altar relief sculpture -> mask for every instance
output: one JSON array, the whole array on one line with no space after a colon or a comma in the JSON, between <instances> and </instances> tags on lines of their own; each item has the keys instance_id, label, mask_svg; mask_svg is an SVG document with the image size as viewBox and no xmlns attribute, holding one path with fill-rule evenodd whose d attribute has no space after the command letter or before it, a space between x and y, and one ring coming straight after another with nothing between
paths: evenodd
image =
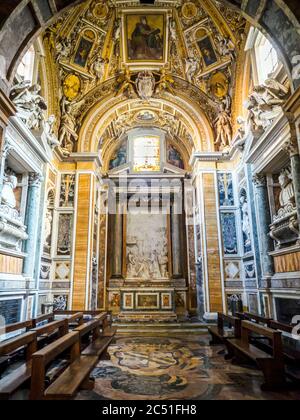
<instances>
[{"instance_id":1,"label":"altar relief sculpture","mask_svg":"<svg viewBox=\"0 0 300 420\"><path fill-rule=\"evenodd\" d=\"M127 241L127 279L156 280L164 280L169 279L168 265L169 261L168 253L167 230L166 216L160 215L138 215L128 214Z\"/></svg>"}]
</instances>

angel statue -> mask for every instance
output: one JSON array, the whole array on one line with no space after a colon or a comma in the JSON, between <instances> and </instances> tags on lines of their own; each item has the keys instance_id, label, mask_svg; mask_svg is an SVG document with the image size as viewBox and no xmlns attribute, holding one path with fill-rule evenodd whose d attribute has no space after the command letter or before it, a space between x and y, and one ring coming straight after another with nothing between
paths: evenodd
<instances>
[{"instance_id":1,"label":"angel statue","mask_svg":"<svg viewBox=\"0 0 300 420\"><path fill-rule=\"evenodd\" d=\"M91 74L95 76L97 81L99 81L103 78L105 69L105 65L107 64L107 60L103 59L103 58L96 55L94 59L92 61L90 65L90 70Z\"/></svg>"},{"instance_id":2,"label":"angel statue","mask_svg":"<svg viewBox=\"0 0 300 420\"><path fill-rule=\"evenodd\" d=\"M73 103L67 100L64 95L61 101L61 111L62 115L58 138L61 150L65 156L69 156L73 151L75 142L79 139L76 131L76 119L75 115L78 109L82 104L85 101L83 100Z\"/></svg>"},{"instance_id":3,"label":"angel statue","mask_svg":"<svg viewBox=\"0 0 300 420\"><path fill-rule=\"evenodd\" d=\"M175 92L173 88L173 86L175 82L171 75L167 74L166 68L165 70L164 67L161 71L160 75L159 73L160 79L156 84L157 84L157 88L156 92L157 94L161 94L163 91L167 91L173 95L175 96Z\"/></svg>"},{"instance_id":4,"label":"angel statue","mask_svg":"<svg viewBox=\"0 0 300 420\"><path fill-rule=\"evenodd\" d=\"M129 97L135 96L135 91L134 86L135 84L131 77L131 74L128 68L126 68L125 73L118 78L117 83L116 92L115 96L121 95L127 93Z\"/></svg>"},{"instance_id":5,"label":"angel statue","mask_svg":"<svg viewBox=\"0 0 300 420\"><path fill-rule=\"evenodd\" d=\"M13 102L17 109L19 117L26 123L27 127L31 130L39 130L43 119L43 112L48 109L46 103L44 99L40 94L41 86L37 84L30 86L32 84L28 81L23 81L12 88L10 96Z\"/></svg>"},{"instance_id":6,"label":"angel statue","mask_svg":"<svg viewBox=\"0 0 300 420\"><path fill-rule=\"evenodd\" d=\"M198 60L193 57L190 57L185 59L185 72L187 80L189 83L193 83L194 78L196 75L199 69L199 67Z\"/></svg>"},{"instance_id":7,"label":"angel statue","mask_svg":"<svg viewBox=\"0 0 300 420\"><path fill-rule=\"evenodd\" d=\"M43 119L42 123L43 129L43 135L51 148L52 149L54 149L60 145L60 143L56 135L55 136L54 128L56 120L56 116L52 115L47 119Z\"/></svg>"}]
</instances>

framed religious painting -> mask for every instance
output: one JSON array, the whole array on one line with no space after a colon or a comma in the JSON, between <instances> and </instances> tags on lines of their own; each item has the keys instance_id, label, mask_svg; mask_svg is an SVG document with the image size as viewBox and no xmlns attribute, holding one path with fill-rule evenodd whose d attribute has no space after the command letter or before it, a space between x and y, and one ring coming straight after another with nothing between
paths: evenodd
<instances>
[{"instance_id":1,"label":"framed religious painting","mask_svg":"<svg viewBox=\"0 0 300 420\"><path fill-rule=\"evenodd\" d=\"M167 41L168 33L167 29L168 25L168 18L166 10L156 10L135 9L133 10L125 10L122 17L123 53L123 61L128 66L141 66L146 64L161 65L165 65L167 62Z\"/></svg>"}]
</instances>

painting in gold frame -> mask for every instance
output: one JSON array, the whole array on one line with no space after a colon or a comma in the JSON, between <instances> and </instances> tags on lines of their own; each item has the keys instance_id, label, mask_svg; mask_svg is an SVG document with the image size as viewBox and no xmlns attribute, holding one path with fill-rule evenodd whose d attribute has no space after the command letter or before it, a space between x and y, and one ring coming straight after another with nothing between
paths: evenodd
<instances>
[{"instance_id":1,"label":"painting in gold frame","mask_svg":"<svg viewBox=\"0 0 300 420\"><path fill-rule=\"evenodd\" d=\"M165 64L167 57L167 29L167 15L165 11L149 11L138 10L134 11L124 11L123 18L123 45L124 59L127 64L137 64L146 63Z\"/></svg>"}]
</instances>

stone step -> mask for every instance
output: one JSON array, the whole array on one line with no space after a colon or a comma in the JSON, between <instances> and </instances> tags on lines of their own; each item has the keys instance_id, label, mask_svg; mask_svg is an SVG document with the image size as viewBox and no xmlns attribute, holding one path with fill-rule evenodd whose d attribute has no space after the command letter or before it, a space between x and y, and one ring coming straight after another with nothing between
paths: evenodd
<instances>
[{"instance_id":1,"label":"stone step","mask_svg":"<svg viewBox=\"0 0 300 420\"><path fill-rule=\"evenodd\" d=\"M183 323L171 322L166 323L136 322L114 322L113 326L114 325L117 329L117 335L147 335L152 334L156 335L177 334L206 334L209 324L200 323L191 323L187 322Z\"/></svg>"}]
</instances>

